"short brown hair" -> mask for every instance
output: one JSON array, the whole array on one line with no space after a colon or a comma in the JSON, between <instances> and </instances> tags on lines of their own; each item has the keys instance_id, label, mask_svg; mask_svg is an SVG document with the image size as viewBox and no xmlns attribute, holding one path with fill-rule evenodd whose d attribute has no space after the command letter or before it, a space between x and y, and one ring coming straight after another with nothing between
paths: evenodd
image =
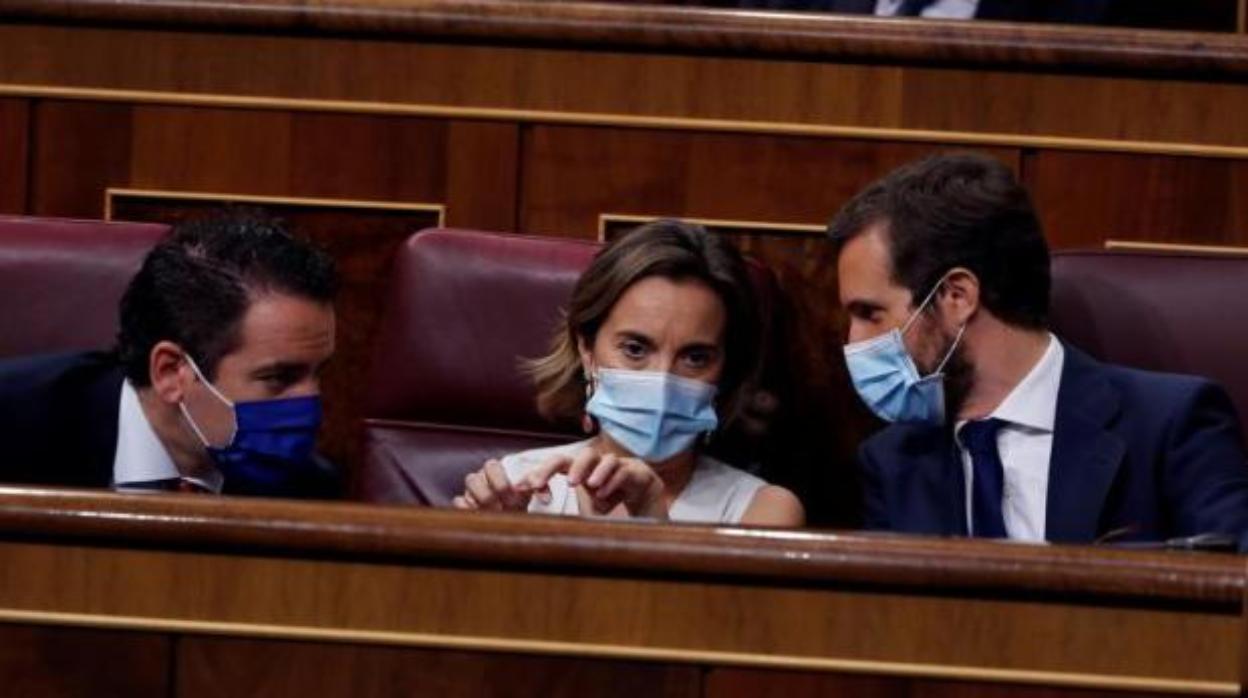
<instances>
[{"instance_id":1,"label":"short brown hair","mask_svg":"<svg viewBox=\"0 0 1248 698\"><path fill-rule=\"evenodd\" d=\"M648 277L659 276L677 281L694 280L706 284L723 302L727 318L724 336L725 364L719 383L721 409L725 410L725 423L734 416L739 388L756 370L760 328L757 303L746 264L738 251L722 236L710 234L701 226L677 220L656 220L634 229L605 246L578 279L546 356L526 362L526 368L536 383L538 411L552 421L576 421L584 410L586 384L577 344L578 337L591 344L616 303L632 285Z\"/></svg>"}]
</instances>

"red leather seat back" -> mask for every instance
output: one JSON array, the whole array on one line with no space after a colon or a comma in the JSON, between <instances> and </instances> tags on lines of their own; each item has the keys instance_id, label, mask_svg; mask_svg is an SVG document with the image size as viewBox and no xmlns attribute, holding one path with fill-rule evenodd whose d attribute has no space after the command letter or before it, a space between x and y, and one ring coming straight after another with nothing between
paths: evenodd
<instances>
[{"instance_id":1,"label":"red leather seat back","mask_svg":"<svg viewBox=\"0 0 1248 698\"><path fill-rule=\"evenodd\" d=\"M1243 424L1248 410L1248 330L1244 330L1244 318L1248 318L1248 257L1169 253L1106 251L1068 251L1053 253L1052 321L1057 335L1102 360L1150 370L1201 375L1213 379L1229 391Z\"/></svg>"},{"instance_id":2,"label":"red leather seat back","mask_svg":"<svg viewBox=\"0 0 1248 698\"><path fill-rule=\"evenodd\" d=\"M367 385L363 441L364 459L355 484L356 497L372 501L447 504L452 493L462 491L463 477L492 456L576 439L575 431L559 432L536 413L533 384L521 369L521 360L546 353L554 326L577 278L600 247L597 243L455 230L430 230L416 234L401 247L396 258L387 305L375 345L374 371Z\"/></svg>"},{"instance_id":3,"label":"red leather seat back","mask_svg":"<svg viewBox=\"0 0 1248 698\"><path fill-rule=\"evenodd\" d=\"M167 230L167 226L141 223L116 223L46 218L0 216L0 315L3 319L3 329L0 333L0 357L79 350L108 348L114 343L117 331L119 299L146 253Z\"/></svg>"}]
</instances>

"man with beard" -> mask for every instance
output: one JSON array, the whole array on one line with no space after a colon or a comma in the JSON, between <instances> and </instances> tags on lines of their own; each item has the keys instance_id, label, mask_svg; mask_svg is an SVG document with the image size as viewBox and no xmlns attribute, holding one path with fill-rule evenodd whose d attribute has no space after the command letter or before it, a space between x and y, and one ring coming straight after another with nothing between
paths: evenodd
<instances>
[{"instance_id":1,"label":"man with beard","mask_svg":"<svg viewBox=\"0 0 1248 698\"><path fill-rule=\"evenodd\" d=\"M1248 466L1234 409L1223 389L1199 377L1145 372L1098 362L1051 334L1047 325L1050 288L1049 251L1029 197L1005 164L973 153L936 156L905 166L867 188L842 209L828 227L838 251L839 296L849 316L848 344L843 348L851 378L863 402L891 425L869 438L859 449L866 525L870 528L916 533L1063 542L1152 541L1214 533L1231 542L1248 533Z\"/></svg>"}]
</instances>

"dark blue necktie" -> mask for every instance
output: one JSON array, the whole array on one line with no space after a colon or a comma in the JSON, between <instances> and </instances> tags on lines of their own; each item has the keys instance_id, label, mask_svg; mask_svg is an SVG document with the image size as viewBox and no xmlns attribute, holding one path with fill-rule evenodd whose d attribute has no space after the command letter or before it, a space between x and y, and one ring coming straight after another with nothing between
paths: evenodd
<instances>
[{"instance_id":1,"label":"dark blue necktie","mask_svg":"<svg viewBox=\"0 0 1248 698\"><path fill-rule=\"evenodd\" d=\"M895 16L909 16L913 17L918 16L929 6L933 4L934 0L903 0Z\"/></svg>"},{"instance_id":2,"label":"dark blue necktie","mask_svg":"<svg viewBox=\"0 0 1248 698\"><path fill-rule=\"evenodd\" d=\"M967 422L959 432L959 439L970 455L972 464L972 483L971 529L974 537L1007 538L1002 509L1004 478L1003 467L997 446L997 435L1004 422L998 418Z\"/></svg>"}]
</instances>

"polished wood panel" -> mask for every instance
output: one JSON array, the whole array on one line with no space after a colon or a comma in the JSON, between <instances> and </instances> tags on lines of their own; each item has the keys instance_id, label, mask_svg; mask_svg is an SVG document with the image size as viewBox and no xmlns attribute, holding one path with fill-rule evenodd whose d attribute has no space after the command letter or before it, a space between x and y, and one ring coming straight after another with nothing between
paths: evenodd
<instances>
[{"instance_id":1,"label":"polished wood panel","mask_svg":"<svg viewBox=\"0 0 1248 698\"><path fill-rule=\"evenodd\" d=\"M1074 594L1107 602L1187 602L1225 609L1237 609L1248 581L1242 558L1223 555L1159 554L1091 547L1017 545L977 539L942 539L874 533L846 534L688 525L660 526L639 522L491 514L417 508L222 497L190 497L158 494L126 495L99 491L0 487L0 538L59 537L102 544L171 545L187 550L269 551L278 548L315 557L479 563L578 569L629 570L646 576L666 569L723 580L728 577L790 582L835 580L932 591L982 592L994 589L1041 600Z\"/></svg>"},{"instance_id":2,"label":"polished wood panel","mask_svg":"<svg viewBox=\"0 0 1248 698\"><path fill-rule=\"evenodd\" d=\"M1241 657L1240 690L1241 697L1248 694L1248 586L1245 586L1244 599L1241 609L1242 628L1241 635Z\"/></svg>"},{"instance_id":3,"label":"polished wood panel","mask_svg":"<svg viewBox=\"0 0 1248 698\"><path fill-rule=\"evenodd\" d=\"M960 681L936 681L906 678L765 670L722 669L716 668L707 673L703 698L822 698L826 696L843 696L857 698L1159 698L1171 694L1143 691L1099 690L1045 687L1014 684L988 684Z\"/></svg>"},{"instance_id":4,"label":"polished wood panel","mask_svg":"<svg viewBox=\"0 0 1248 698\"><path fill-rule=\"evenodd\" d=\"M31 179L29 212L36 215L90 218L104 218L104 191L111 186L126 186L129 182L133 109L127 104L42 101L36 104L32 115L35 130L30 175Z\"/></svg>"},{"instance_id":5,"label":"polished wood panel","mask_svg":"<svg viewBox=\"0 0 1248 698\"><path fill-rule=\"evenodd\" d=\"M594 236L600 213L683 216L776 223L825 224L839 207L870 182L907 161L949 148L942 145L776 136L559 126L530 126L524 131L521 230L536 234L581 237ZM1018 169L1019 152L1012 149L987 149L988 153Z\"/></svg>"},{"instance_id":6,"label":"polished wood panel","mask_svg":"<svg viewBox=\"0 0 1248 698\"><path fill-rule=\"evenodd\" d=\"M35 213L102 217L105 190L111 187L200 192L363 200L399 203L435 203L448 205L450 224L469 225L504 222L515 217L514 179L518 138L516 125L397 117L238 109L216 109L50 100L39 104L34 116L39 134L35 158Z\"/></svg>"},{"instance_id":7,"label":"polished wood panel","mask_svg":"<svg viewBox=\"0 0 1248 698\"><path fill-rule=\"evenodd\" d=\"M0 99L0 213L19 214L24 213L26 204L29 118L30 105L28 100L18 99Z\"/></svg>"},{"instance_id":8,"label":"polished wood panel","mask_svg":"<svg viewBox=\"0 0 1248 698\"><path fill-rule=\"evenodd\" d=\"M1248 73L1248 49L1233 37L1199 36L1179 32L1107 31L1100 29L990 23L932 23L919 20L888 20L817 13L740 13L721 10L626 3L615 5L572 2L539 5L507 0L408 0L400 4L383 0L331 0L310 4L293 0L273 0L246 8L224 0L165 0L159 1L69 0L53 3L36 0L8 0L0 11L0 18L56 23L66 20L124 26L141 23L167 27L332 35L344 33L394 38L433 37L510 43L556 43L560 45L791 57L962 64L998 64L1126 71L1239 75Z\"/></svg>"},{"instance_id":9,"label":"polished wood panel","mask_svg":"<svg viewBox=\"0 0 1248 698\"><path fill-rule=\"evenodd\" d=\"M1232 246L1248 246L1248 161L1100 153L1073 153L1042 151L1026 155L1024 166L1026 180L1054 247L1099 247L1106 239L1113 239Z\"/></svg>"},{"instance_id":10,"label":"polished wood panel","mask_svg":"<svg viewBox=\"0 0 1248 698\"><path fill-rule=\"evenodd\" d=\"M519 181L521 176L519 147L520 143L519 125L514 123L461 121L452 121L449 127L447 139L446 182L447 224L456 227L512 232L517 227Z\"/></svg>"},{"instance_id":11,"label":"polished wood panel","mask_svg":"<svg viewBox=\"0 0 1248 698\"><path fill-rule=\"evenodd\" d=\"M0 624L0 685L5 695L26 698L89 698L99 696L122 696L137 698L162 698L170 695L171 640L159 634L40 626Z\"/></svg>"},{"instance_id":12,"label":"polished wood panel","mask_svg":"<svg viewBox=\"0 0 1248 698\"><path fill-rule=\"evenodd\" d=\"M199 634L695 664L799 669L931 679L1059 686L1228 693L1239 681L1245 567L1233 556L1164 555L1089 549L691 526L661 526L430 510L166 495L0 490L0 620L135 629L156 633Z\"/></svg>"},{"instance_id":13,"label":"polished wood panel","mask_svg":"<svg viewBox=\"0 0 1248 698\"><path fill-rule=\"evenodd\" d=\"M321 643L302 643L206 638L189 638L178 643L178 697L183 698L216 698L220 696L313 696L328 698L389 698L393 696L436 696L448 698L495 696L546 698L618 697L695 698L700 697L700 669L690 666L476 652L420 650Z\"/></svg>"},{"instance_id":14,"label":"polished wood panel","mask_svg":"<svg viewBox=\"0 0 1248 698\"><path fill-rule=\"evenodd\" d=\"M878 65L826 61L764 60L730 57L518 47L490 42L449 44L313 37L12 24L0 26L0 43L21 48L0 54L1 93L167 101L366 112L372 110L532 121L567 120L730 130L802 131L824 135L859 134L906 140L1093 148L1127 148L1169 152L1194 148L1235 148L1223 154L1244 154L1248 139L1238 117L1248 106L1248 95L1238 82L1159 80L1095 73L1037 72L978 65L972 70L895 64L880 56ZM1093 38L1107 53L1114 37L1098 31ZM930 25L920 34L925 42L942 34Z\"/></svg>"},{"instance_id":15,"label":"polished wood panel","mask_svg":"<svg viewBox=\"0 0 1248 698\"><path fill-rule=\"evenodd\" d=\"M838 304L834 252L821 233L770 228L768 224L805 224L820 227L859 190L897 166L942 149L938 146L811 138L548 126L533 126L524 131L521 230L526 233L588 237L599 227L599 217L626 213L628 222L642 216L729 220L711 224L711 230L731 235L741 249L774 270L783 294L762 387L778 399L763 436L728 434L723 456L740 465L758 464L764 477L792 488L802 496L812 524L853 527L857 521L858 496L852 464L857 444L879 425L861 406L837 357L847 328ZM1018 170L1019 153L1008 148L988 151ZM632 226L625 222L601 231L613 234Z\"/></svg>"}]
</instances>

